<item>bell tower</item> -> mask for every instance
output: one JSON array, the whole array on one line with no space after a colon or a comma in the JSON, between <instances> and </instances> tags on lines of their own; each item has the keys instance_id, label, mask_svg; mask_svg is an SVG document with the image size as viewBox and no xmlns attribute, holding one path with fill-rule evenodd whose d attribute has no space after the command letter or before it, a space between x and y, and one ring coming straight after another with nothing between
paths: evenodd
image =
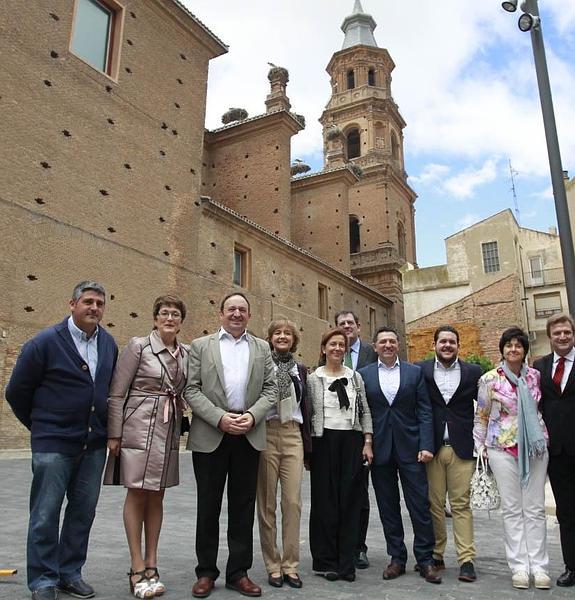
<instances>
[{"instance_id":1,"label":"bell tower","mask_svg":"<svg viewBox=\"0 0 575 600\"><path fill-rule=\"evenodd\" d=\"M320 119L323 129L325 170L351 163L361 168L362 176L349 192L350 257L352 275L377 289L395 301L395 310L388 321L400 330L404 331L402 280L401 272L409 263L416 265L414 214L416 194L407 183L407 175L404 168L403 131L406 125L393 98L391 90L392 74L395 65L388 51L378 46L374 36L376 24L372 16L365 13L360 0L355 0L352 14L345 18L341 27L345 35L342 48L333 55L326 69L331 79L332 94Z\"/></svg>"}]
</instances>

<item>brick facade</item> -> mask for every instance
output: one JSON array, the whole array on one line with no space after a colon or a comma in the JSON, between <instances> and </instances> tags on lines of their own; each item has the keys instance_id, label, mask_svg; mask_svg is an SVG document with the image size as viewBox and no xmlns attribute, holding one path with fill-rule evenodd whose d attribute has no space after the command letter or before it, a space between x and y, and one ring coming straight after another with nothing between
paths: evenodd
<instances>
[{"instance_id":1,"label":"brick facade","mask_svg":"<svg viewBox=\"0 0 575 600\"><path fill-rule=\"evenodd\" d=\"M452 304L407 324L408 356L411 361L421 360L433 347L433 333L438 326L449 323L460 332L461 355L476 354L485 355L495 363L500 360L498 345L502 332L509 327L523 323L519 276L510 275Z\"/></svg>"}]
</instances>

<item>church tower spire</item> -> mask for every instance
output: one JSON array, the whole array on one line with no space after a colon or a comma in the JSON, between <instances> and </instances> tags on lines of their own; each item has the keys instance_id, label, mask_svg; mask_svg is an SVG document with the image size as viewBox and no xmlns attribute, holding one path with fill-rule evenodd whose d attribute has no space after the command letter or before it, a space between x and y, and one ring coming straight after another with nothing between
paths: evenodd
<instances>
[{"instance_id":1,"label":"church tower spire","mask_svg":"<svg viewBox=\"0 0 575 600\"><path fill-rule=\"evenodd\" d=\"M377 47L377 45L373 32L376 27L376 23L372 16L364 13L360 0L355 0L353 13L344 19L341 29L345 33L345 37L342 48L343 49L349 48L356 45L364 45Z\"/></svg>"},{"instance_id":2,"label":"church tower spire","mask_svg":"<svg viewBox=\"0 0 575 600\"><path fill-rule=\"evenodd\" d=\"M379 290L394 301L393 314L388 315L390 323L403 330L403 312L402 271L408 263L416 265L414 210L416 195L409 185L404 167L403 130L406 124L391 93L391 74L395 65L387 49L378 46L373 33L376 27L374 17L365 13L360 0L355 0L353 13L345 18L341 27L345 35L342 49L334 53L326 69L331 79L332 94L320 119L324 135L324 163L326 169L334 169L349 164L359 166L363 174L360 180L350 188L348 209L350 240L350 263L352 275Z\"/></svg>"}]
</instances>

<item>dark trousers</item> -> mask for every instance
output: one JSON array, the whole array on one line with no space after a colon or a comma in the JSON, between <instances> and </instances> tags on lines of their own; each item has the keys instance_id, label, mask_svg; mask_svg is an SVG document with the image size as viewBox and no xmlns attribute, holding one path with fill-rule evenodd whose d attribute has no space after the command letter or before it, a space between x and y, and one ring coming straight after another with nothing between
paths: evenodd
<instances>
[{"instance_id":1,"label":"dark trousers","mask_svg":"<svg viewBox=\"0 0 575 600\"><path fill-rule=\"evenodd\" d=\"M361 432L350 430L325 430L322 438L313 438L313 448L311 466L310 548L313 560L313 570L320 572L335 572L341 575L347 575L355 572L353 557L357 541L362 497L356 492L362 484L362 459L363 437Z\"/></svg>"},{"instance_id":2,"label":"dark trousers","mask_svg":"<svg viewBox=\"0 0 575 600\"><path fill-rule=\"evenodd\" d=\"M361 487L358 491L362 498L358 534L358 538L355 551L356 553L363 552L367 552L368 548L366 544L366 539L369 522L370 511L369 488L369 469L367 468L362 469L363 473Z\"/></svg>"},{"instance_id":3,"label":"dark trousers","mask_svg":"<svg viewBox=\"0 0 575 600\"><path fill-rule=\"evenodd\" d=\"M575 457L562 453L558 455L549 455L548 473L556 503L556 515L559 523L561 544L564 563L571 570L575 570Z\"/></svg>"},{"instance_id":4,"label":"dark trousers","mask_svg":"<svg viewBox=\"0 0 575 600\"><path fill-rule=\"evenodd\" d=\"M198 562L196 569L197 578L204 576L216 580L220 573L217 567L217 558L219 542L219 520L224 488L227 481L228 520L227 525L228 559L226 569L226 582L233 582L246 575L253 563L253 531L259 452L253 448L245 436L237 436L225 434L218 448L210 453L193 452L192 456L196 481L197 493L196 550Z\"/></svg>"},{"instance_id":5,"label":"dark trousers","mask_svg":"<svg viewBox=\"0 0 575 600\"><path fill-rule=\"evenodd\" d=\"M403 494L413 527L414 535L413 551L418 564L422 566L432 564L433 560L432 554L435 540L430 512L430 506L428 496L428 488L425 465L417 462L399 464L394 460L384 465L372 466L371 472L380 516L383 526L387 547L387 551L393 562L405 565L407 560L407 551L404 541L404 532L401 514L398 475L401 480Z\"/></svg>"}]
</instances>

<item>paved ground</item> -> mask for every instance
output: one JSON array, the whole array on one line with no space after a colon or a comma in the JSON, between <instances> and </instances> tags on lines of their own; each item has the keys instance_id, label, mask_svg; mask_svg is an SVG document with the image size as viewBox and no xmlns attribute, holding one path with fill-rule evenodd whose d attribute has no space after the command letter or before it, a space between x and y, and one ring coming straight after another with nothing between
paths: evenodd
<instances>
[{"instance_id":1,"label":"paved ground","mask_svg":"<svg viewBox=\"0 0 575 600\"><path fill-rule=\"evenodd\" d=\"M249 575L264 589L264 596L270 600L285 600L290 596L303 598L350 600L360 598L376 598L380 600L396 600L414 597L450 600L537 598L574 598L575 589L553 587L550 591L530 590L522 591L513 589L504 556L502 526L500 513L476 513L475 524L478 557L476 563L479 579L473 585L457 581L458 571L450 539L446 561L448 566L441 585L430 585L412 571L413 563L408 564L408 574L394 581L384 582L380 575L388 561L381 526L375 510L373 510L368 536L369 554L372 565L368 570L359 571L356 583L330 582L313 575L307 537L307 525L309 513L309 478L305 476L303 490L304 504L301 547L301 576L305 584L301 591L285 587L277 590L268 586L260 552L256 525L254 566ZM167 587L166 600L189 600L194 573L195 492L190 453L181 455L182 485L166 492L164 524L160 546L160 570ZM0 532L0 568L18 568L18 576L0 579L0 599L23 600L30 597L25 582L25 542L27 523L30 464L29 459L0 453L0 513L2 518ZM118 600L130 598L126 573L129 567L129 558L121 518L124 489L105 487L102 492L98 513L92 533L88 562L84 571L84 578L95 587L98 600ZM548 518L548 536L552 576L554 581L562 570L558 528L553 516ZM212 597L216 600L238 600L239 594L225 589L220 578ZM224 567L225 554L225 522L222 518L222 535L220 545L220 568ZM408 521L406 517L406 538L409 543L412 538Z\"/></svg>"}]
</instances>

